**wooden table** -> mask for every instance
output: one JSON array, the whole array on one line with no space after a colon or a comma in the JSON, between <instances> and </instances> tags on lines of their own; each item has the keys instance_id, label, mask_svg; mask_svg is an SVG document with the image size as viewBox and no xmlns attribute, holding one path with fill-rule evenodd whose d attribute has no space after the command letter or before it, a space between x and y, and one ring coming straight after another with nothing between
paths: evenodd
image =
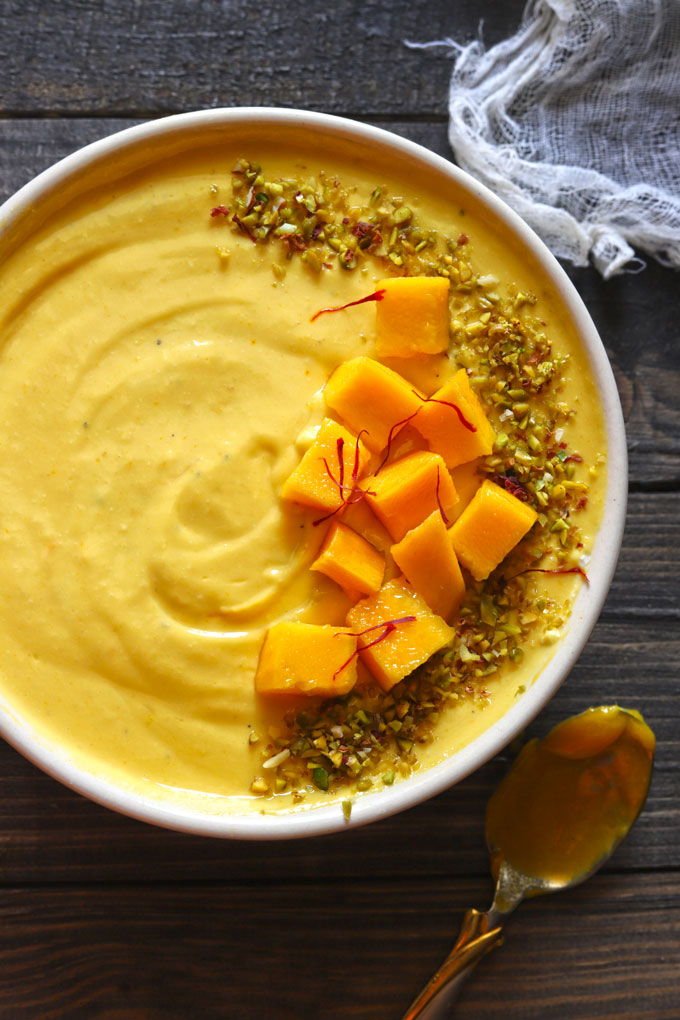
<instances>
[{"instance_id":1,"label":"wooden table","mask_svg":"<svg viewBox=\"0 0 680 1020\"><path fill-rule=\"evenodd\" d=\"M432 802L359 831L279 845L224 842L166 832L113 814L64 789L3 744L0 748L0 944L0 1015L7 1020L61 1018L228 1018L232 1020L396 1020L449 949L466 906L486 906L491 890L483 838L483 805L508 764L506 754ZM677 274L651 263L644 272L604 282L590 268L570 272L598 326L614 367L626 418L630 456L630 503L622 557L604 612L577 667L529 732L540 734L562 718L595 703L619 702L642 710L658 736L657 765L648 804L631 837L601 874L576 891L527 903L508 923L506 945L486 960L465 990L455 1016L488 1020L677 1019L680 1015L680 910L678 904L680 853L679 567L680 411ZM297 106L338 113L386 127L451 158L446 139L446 99L450 60L443 51L409 51L403 39L473 38L484 15L486 41L498 41L518 24L523 0L340 0L338 4L196 0L5 0L0 6L0 196L4 198L44 167L83 144L140 120L194 108L250 104Z\"/></svg>"}]
</instances>

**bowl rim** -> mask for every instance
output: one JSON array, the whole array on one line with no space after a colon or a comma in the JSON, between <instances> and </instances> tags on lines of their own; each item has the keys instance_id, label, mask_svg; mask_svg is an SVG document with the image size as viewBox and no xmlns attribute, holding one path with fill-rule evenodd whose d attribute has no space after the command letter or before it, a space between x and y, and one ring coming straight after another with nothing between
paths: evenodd
<instances>
[{"instance_id":1,"label":"bowl rim","mask_svg":"<svg viewBox=\"0 0 680 1020\"><path fill-rule=\"evenodd\" d=\"M582 586L574 602L569 627L553 655L518 702L473 741L438 764L389 787L363 794L353 801L350 818L346 820L336 799L332 804L263 813L203 813L170 801L158 800L94 774L72 761L65 750L46 744L2 702L0 706L0 735L43 771L71 789L112 810L158 826L194 834L236 839L273 840L322 835L376 821L417 805L456 784L496 755L536 717L562 684L583 649L602 610L616 566L623 536L627 496L627 452L623 416L613 371L596 327L566 272L530 227L492 191L448 160L418 144L379 127L321 112L264 106L218 108L181 113L130 126L80 148L37 175L0 206L0 235L53 189L107 156L164 136L192 132L201 127L248 125L312 129L336 137L364 142L440 172L481 202L535 258L568 311L587 357L602 406L609 463L617 468L608 470L602 518L595 541L589 574L590 584Z\"/></svg>"}]
</instances>

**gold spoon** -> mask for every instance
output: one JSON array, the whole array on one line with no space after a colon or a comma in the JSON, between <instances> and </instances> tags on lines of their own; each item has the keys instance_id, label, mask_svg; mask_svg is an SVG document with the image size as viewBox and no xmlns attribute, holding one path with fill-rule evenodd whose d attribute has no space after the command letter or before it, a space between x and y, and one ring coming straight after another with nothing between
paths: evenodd
<instances>
[{"instance_id":1,"label":"gold spoon","mask_svg":"<svg viewBox=\"0 0 680 1020\"><path fill-rule=\"evenodd\" d=\"M638 712L614 706L592 708L557 725L544 739L527 742L487 805L486 834L496 891L489 911L468 910L453 950L404 1015L403 1020L445 1020L462 983L481 958L502 940L501 922L527 897L565 889L585 881L607 860L627 834L643 806L649 787L655 744L654 735Z\"/></svg>"}]
</instances>

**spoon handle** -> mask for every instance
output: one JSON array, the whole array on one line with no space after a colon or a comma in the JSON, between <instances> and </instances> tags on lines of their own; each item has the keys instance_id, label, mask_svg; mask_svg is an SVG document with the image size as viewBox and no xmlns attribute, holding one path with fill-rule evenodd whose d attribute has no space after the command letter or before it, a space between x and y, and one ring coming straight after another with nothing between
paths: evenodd
<instances>
[{"instance_id":1,"label":"spoon handle","mask_svg":"<svg viewBox=\"0 0 680 1020\"><path fill-rule=\"evenodd\" d=\"M501 926L490 928L489 917L486 913L471 908L466 912L458 938L453 948L441 966L403 1016L402 1020L443 1020L456 997L461 986L472 969L487 952L502 940Z\"/></svg>"}]
</instances>

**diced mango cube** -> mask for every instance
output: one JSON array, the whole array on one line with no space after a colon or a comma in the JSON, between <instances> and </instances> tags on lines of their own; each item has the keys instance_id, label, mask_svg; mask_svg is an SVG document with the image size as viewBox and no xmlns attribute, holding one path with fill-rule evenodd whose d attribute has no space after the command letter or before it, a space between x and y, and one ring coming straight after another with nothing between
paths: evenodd
<instances>
[{"instance_id":1,"label":"diced mango cube","mask_svg":"<svg viewBox=\"0 0 680 1020\"><path fill-rule=\"evenodd\" d=\"M360 356L341 364L331 375L324 389L324 396L327 406L351 428L358 433L363 430L362 439L373 452L381 452L387 445L391 429L398 423L410 417L422 406L422 401L414 392L414 387L396 372L370 358Z\"/></svg>"},{"instance_id":2,"label":"diced mango cube","mask_svg":"<svg viewBox=\"0 0 680 1020\"><path fill-rule=\"evenodd\" d=\"M335 521L329 529L318 556L311 565L311 569L321 572L332 579L347 592L360 597L377 592L382 584L385 568L385 558L368 542L345 524Z\"/></svg>"},{"instance_id":3,"label":"diced mango cube","mask_svg":"<svg viewBox=\"0 0 680 1020\"><path fill-rule=\"evenodd\" d=\"M465 583L452 544L451 538L438 509L416 527L407 533L400 542L392 546L391 552L395 562L414 590L423 597L434 613L448 621L456 614L465 595Z\"/></svg>"},{"instance_id":4,"label":"diced mango cube","mask_svg":"<svg viewBox=\"0 0 680 1020\"><path fill-rule=\"evenodd\" d=\"M330 511L336 510L351 495L352 479L356 460L356 478L360 478L370 459L370 454L362 442L352 433L336 422L327 418L322 422L315 440L303 456L299 464L282 486L282 499ZM338 445L338 440L342 440L341 452ZM341 485L349 487L342 490Z\"/></svg>"},{"instance_id":5,"label":"diced mango cube","mask_svg":"<svg viewBox=\"0 0 680 1020\"><path fill-rule=\"evenodd\" d=\"M466 371L462 369L424 404L412 424L428 443L430 449L443 457L448 467L452 468L481 456L491 454L495 438L495 431L487 418L480 400L470 384ZM472 432L460 419L456 409L448 404L454 404L459 408L467 422L475 428Z\"/></svg>"},{"instance_id":6,"label":"diced mango cube","mask_svg":"<svg viewBox=\"0 0 680 1020\"><path fill-rule=\"evenodd\" d=\"M358 640L345 629L329 625L318 625L291 621L276 624L269 629L265 637L255 678L255 690L262 695L301 695L333 697L345 694L355 685L357 677L356 649Z\"/></svg>"},{"instance_id":7,"label":"diced mango cube","mask_svg":"<svg viewBox=\"0 0 680 1020\"><path fill-rule=\"evenodd\" d=\"M378 474L365 478L360 486L366 491L366 501L396 541L400 541L406 533L419 524L435 510L439 510L439 503L447 519L458 499L449 471L440 455L424 451L416 451L402 457L385 467Z\"/></svg>"},{"instance_id":8,"label":"diced mango cube","mask_svg":"<svg viewBox=\"0 0 680 1020\"><path fill-rule=\"evenodd\" d=\"M383 690L388 691L452 639L455 632L445 621L433 613L423 598L407 585L404 578L388 581L377 594L357 603L347 614L347 624L353 633L361 635L357 638L360 657ZM398 622L409 616L416 617L412 621Z\"/></svg>"},{"instance_id":9,"label":"diced mango cube","mask_svg":"<svg viewBox=\"0 0 680 1020\"><path fill-rule=\"evenodd\" d=\"M374 514L365 499L351 502L343 512L343 522L354 530L375 548L382 553L388 552L394 541L387 530Z\"/></svg>"},{"instance_id":10,"label":"diced mango cube","mask_svg":"<svg viewBox=\"0 0 680 1020\"><path fill-rule=\"evenodd\" d=\"M481 485L485 476L477 472L481 460L478 458L456 467L450 471L459 500L454 509L450 520L455 522Z\"/></svg>"},{"instance_id":11,"label":"diced mango cube","mask_svg":"<svg viewBox=\"0 0 680 1020\"><path fill-rule=\"evenodd\" d=\"M447 350L449 345L449 278L416 276L393 278L380 282L377 287L385 291L383 299L376 304L376 352L379 357L409 357L422 354L436 354Z\"/></svg>"},{"instance_id":12,"label":"diced mango cube","mask_svg":"<svg viewBox=\"0 0 680 1020\"><path fill-rule=\"evenodd\" d=\"M485 480L461 515L451 528L451 539L458 559L477 581L486 579L530 529L538 517L535 510L493 482Z\"/></svg>"}]
</instances>

